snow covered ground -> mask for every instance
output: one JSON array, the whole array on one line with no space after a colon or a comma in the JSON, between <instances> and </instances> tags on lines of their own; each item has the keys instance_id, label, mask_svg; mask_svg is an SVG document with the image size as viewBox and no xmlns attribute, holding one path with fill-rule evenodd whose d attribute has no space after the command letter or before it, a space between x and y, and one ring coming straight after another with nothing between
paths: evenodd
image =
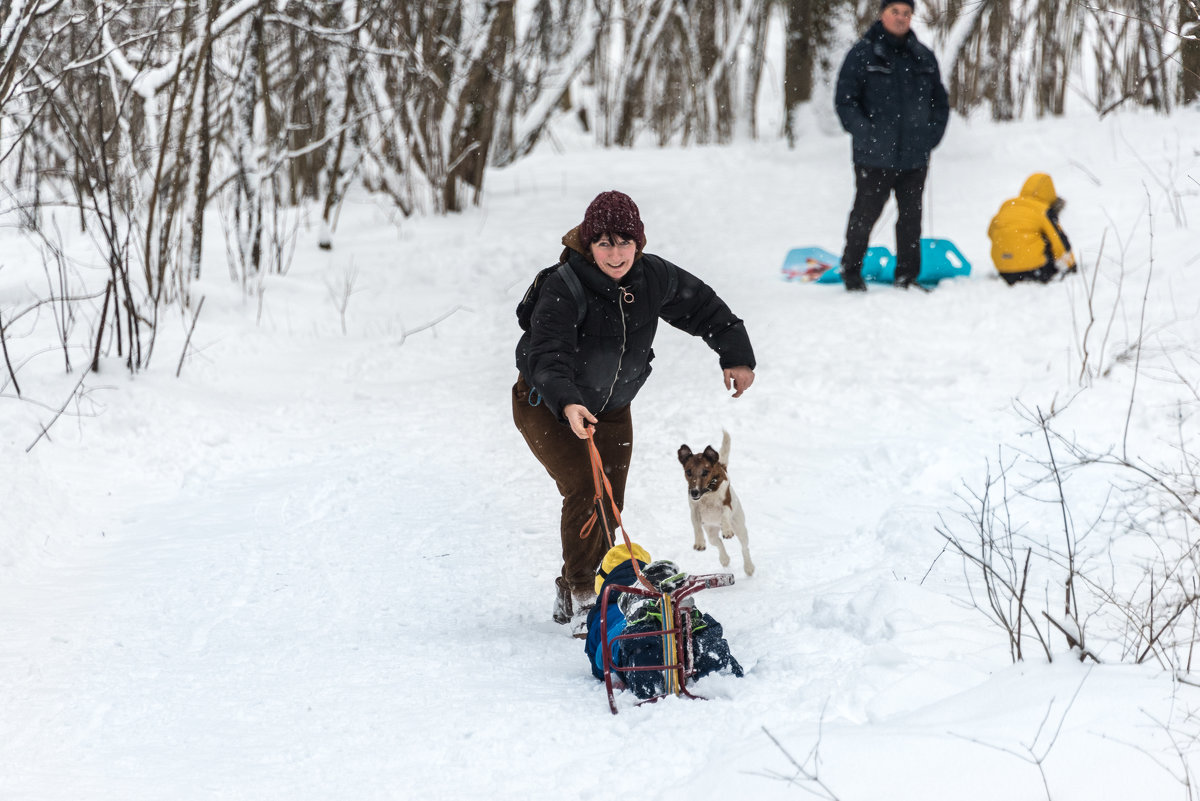
<instances>
[{"instance_id":1,"label":"snow covered ground","mask_svg":"<svg viewBox=\"0 0 1200 801\"><path fill-rule=\"evenodd\" d=\"M43 316L10 332L24 400L0 383L0 799L393 799L796 798L810 790L845 801L1194 799L1200 771L1200 692L1151 664L1079 663L1056 637L1055 656L1012 665L1004 635L968 602L963 568L934 528L954 523L1001 454L1044 449L1014 405L1062 411L1055 424L1098 451L1127 441L1131 452L1157 458L1177 431L1173 410L1195 408L1200 312L1200 118L1195 109L1168 117L1134 114L1000 125L955 118L934 160L926 195L926 234L954 239L976 269L928 294L875 286L864 296L781 281L778 267L790 246L817 244L838 252L852 193L848 138L825 113L811 117L797 147L749 142L726 148L597 150L564 138L513 167L490 173L482 206L455 217L402 220L379 198L356 196L342 213L333 251L316 250L317 224L304 226L288 275L266 277L256 297L231 284L217 240L196 290L206 301L179 378L174 375L191 319L175 312L162 323L151 370L131 379L115 356L85 382L90 391L26 453L81 375L65 375ZM715 552L695 553L676 449L733 439L731 473L746 510L758 573L747 579L734 552L735 585L697 597L721 622L747 677L708 677L695 688L708 702L673 700L611 713L577 641L549 619L557 567L557 493L510 422L516 302L535 270L556 260L560 238L599 190L628 191L641 207L651 250L705 277L746 321L760 361L755 386L738 401L726 397L715 358L700 342L663 327L653 377L634 405L636 439L625 520L630 537L693 572L719 571ZM992 213L1034 171L1049 171L1068 204L1063 220L1088 273L1100 262L1088 364L1082 364L1084 281L1007 288L990 269L986 228ZM46 278L27 242L7 223L0 238L0 312L6 319L45 292ZM1082 527L1109 488L1083 472L1068 486ZM1115 358L1142 330L1150 332L1140 365ZM1046 505L1028 527L1062 528L1058 508ZM892 245L890 205L873 240ZM335 297L352 285L343 328ZM794 758L821 782L795 781Z\"/></svg>"}]
</instances>

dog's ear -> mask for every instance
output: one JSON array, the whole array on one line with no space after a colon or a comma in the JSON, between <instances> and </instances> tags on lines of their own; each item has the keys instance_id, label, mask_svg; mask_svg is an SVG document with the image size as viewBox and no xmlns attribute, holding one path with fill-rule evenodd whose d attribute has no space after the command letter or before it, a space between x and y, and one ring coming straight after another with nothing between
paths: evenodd
<instances>
[{"instance_id":1,"label":"dog's ear","mask_svg":"<svg viewBox=\"0 0 1200 801\"><path fill-rule=\"evenodd\" d=\"M690 448L685 444L678 449L678 458L681 464L686 464L687 460L692 457L693 454Z\"/></svg>"},{"instance_id":2,"label":"dog's ear","mask_svg":"<svg viewBox=\"0 0 1200 801\"><path fill-rule=\"evenodd\" d=\"M704 449L703 456L715 464L719 461L719 453L710 445Z\"/></svg>"}]
</instances>

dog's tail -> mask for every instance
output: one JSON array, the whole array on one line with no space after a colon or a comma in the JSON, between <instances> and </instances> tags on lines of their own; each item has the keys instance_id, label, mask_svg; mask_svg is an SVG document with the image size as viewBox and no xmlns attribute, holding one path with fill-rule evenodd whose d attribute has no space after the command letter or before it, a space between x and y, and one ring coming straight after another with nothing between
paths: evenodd
<instances>
[{"instance_id":1,"label":"dog's tail","mask_svg":"<svg viewBox=\"0 0 1200 801\"><path fill-rule=\"evenodd\" d=\"M723 429L722 445L721 446L719 455L719 459L721 463L727 466L731 447L731 438L728 432Z\"/></svg>"}]
</instances>

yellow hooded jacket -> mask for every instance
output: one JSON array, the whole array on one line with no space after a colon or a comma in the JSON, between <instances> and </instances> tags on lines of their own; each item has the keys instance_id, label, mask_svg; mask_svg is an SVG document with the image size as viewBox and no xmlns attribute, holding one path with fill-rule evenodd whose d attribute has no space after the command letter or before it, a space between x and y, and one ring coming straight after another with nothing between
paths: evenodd
<instances>
[{"instance_id":1,"label":"yellow hooded jacket","mask_svg":"<svg viewBox=\"0 0 1200 801\"><path fill-rule=\"evenodd\" d=\"M1038 269L1061 258L1068 251L1063 238L1048 213L1057 196L1051 177L1043 173L1037 173L1030 176L1023 185L1019 197L1005 201L991 222L987 233L992 243L991 255L996 269L1001 273L1019 273Z\"/></svg>"},{"instance_id":2,"label":"yellow hooded jacket","mask_svg":"<svg viewBox=\"0 0 1200 801\"><path fill-rule=\"evenodd\" d=\"M619 565L630 560L631 556L630 549L623 542L609 549L603 559L595 579L595 592L599 594L607 577L611 571ZM636 543L632 543L632 557L647 564L651 561L651 557L643 547Z\"/></svg>"}]
</instances>

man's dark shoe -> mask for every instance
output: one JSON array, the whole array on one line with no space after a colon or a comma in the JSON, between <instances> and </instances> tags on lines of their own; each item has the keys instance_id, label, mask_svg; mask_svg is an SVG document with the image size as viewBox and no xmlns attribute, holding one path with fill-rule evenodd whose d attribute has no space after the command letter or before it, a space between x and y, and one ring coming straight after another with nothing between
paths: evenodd
<instances>
[{"instance_id":1,"label":"man's dark shoe","mask_svg":"<svg viewBox=\"0 0 1200 801\"><path fill-rule=\"evenodd\" d=\"M926 293L932 292L931 287L923 285L915 278L906 276L895 278L894 286L900 289L907 290L911 288Z\"/></svg>"},{"instance_id":2,"label":"man's dark shoe","mask_svg":"<svg viewBox=\"0 0 1200 801\"><path fill-rule=\"evenodd\" d=\"M864 280L860 274L843 273L842 277L845 288L848 292L865 292L867 288Z\"/></svg>"}]
</instances>

